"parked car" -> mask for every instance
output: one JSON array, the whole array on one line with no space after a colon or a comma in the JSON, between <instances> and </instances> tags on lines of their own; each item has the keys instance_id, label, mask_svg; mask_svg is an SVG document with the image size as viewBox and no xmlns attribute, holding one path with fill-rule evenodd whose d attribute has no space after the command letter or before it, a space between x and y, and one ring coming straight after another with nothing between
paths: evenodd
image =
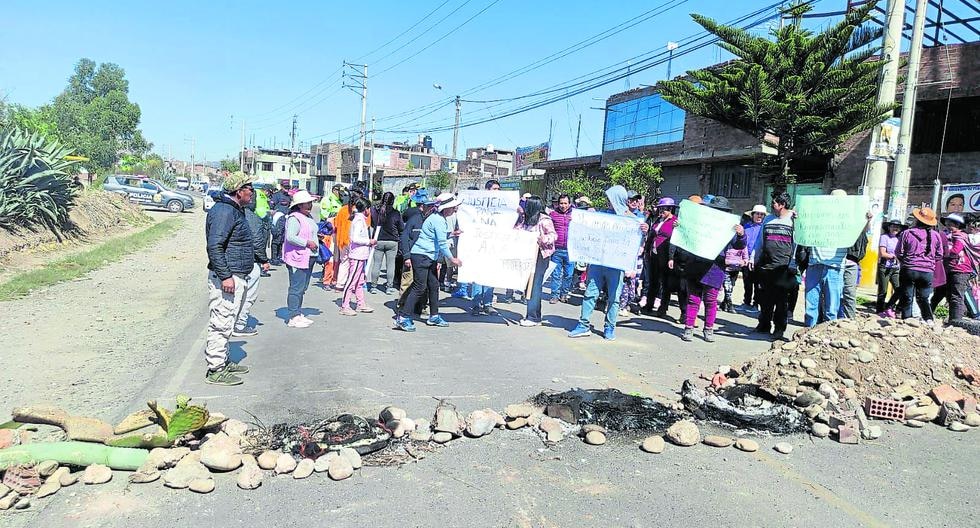
<instances>
[{"instance_id":1,"label":"parked car","mask_svg":"<svg viewBox=\"0 0 980 528\"><path fill-rule=\"evenodd\" d=\"M160 182L155 180L136 176L120 175L108 175L103 187L106 191L118 193L124 195L131 201L147 206L164 208L172 212L178 213L194 207L194 198L189 194L169 189Z\"/></svg>"},{"instance_id":2,"label":"parked car","mask_svg":"<svg viewBox=\"0 0 980 528\"><path fill-rule=\"evenodd\" d=\"M208 211L212 208L222 191L220 188L214 188L205 193L203 201L203 210Z\"/></svg>"},{"instance_id":3,"label":"parked car","mask_svg":"<svg viewBox=\"0 0 980 528\"><path fill-rule=\"evenodd\" d=\"M176 188L179 190L185 191L190 189L190 182L189 178L185 177L176 177Z\"/></svg>"}]
</instances>

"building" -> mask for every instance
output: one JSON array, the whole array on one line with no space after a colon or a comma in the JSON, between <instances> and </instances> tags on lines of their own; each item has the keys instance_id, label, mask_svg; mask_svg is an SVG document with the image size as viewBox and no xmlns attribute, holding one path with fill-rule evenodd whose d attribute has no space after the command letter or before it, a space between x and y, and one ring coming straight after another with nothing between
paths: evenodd
<instances>
[{"instance_id":1,"label":"building","mask_svg":"<svg viewBox=\"0 0 980 528\"><path fill-rule=\"evenodd\" d=\"M496 179L501 181L502 187L504 182L513 180L518 182L514 188L519 188L519 178L511 178L514 174L514 151L498 149L491 144L485 147L471 148L466 149L466 154L464 159L459 160L457 170L458 187L463 188L475 185L482 187L482 183L490 179Z\"/></svg>"},{"instance_id":2,"label":"building","mask_svg":"<svg viewBox=\"0 0 980 528\"><path fill-rule=\"evenodd\" d=\"M595 155L536 163L534 167L548 170L548 189L554 189L553 182L579 171L600 176L604 168L615 161L645 156L661 166L664 179L660 189L663 195L681 198L694 194L713 194L727 196L737 210L745 210L757 203L767 203L773 188L763 169L775 151L751 135L712 120L692 115L664 100L655 86L646 86L611 95L607 100L602 153L596 166ZM937 176L943 183L980 182L980 86L980 42L924 48L922 56L915 122L913 129L909 205L931 201L933 181ZM792 195L825 194L837 187L853 194L862 192L865 165L870 149L870 131L858 134L846 142L836 156L814 156L794 164L790 169L797 177L797 183L787 186ZM897 101L901 103L904 86L900 83ZM907 75L903 66L900 77Z\"/></svg>"},{"instance_id":3,"label":"building","mask_svg":"<svg viewBox=\"0 0 980 528\"><path fill-rule=\"evenodd\" d=\"M406 142L377 142L365 145L363 166L361 174L366 175L373 171L376 188L388 188L392 186L383 184L386 179L396 179L404 183L420 182L429 174L436 172L451 172L451 160L436 153L432 147L431 136L419 136L418 142L413 144ZM351 183L358 180L357 161L360 151L356 145L347 145L341 151L341 182Z\"/></svg>"},{"instance_id":4,"label":"building","mask_svg":"<svg viewBox=\"0 0 980 528\"><path fill-rule=\"evenodd\" d=\"M293 187L314 191L311 166L312 166L310 153L294 152L288 149L277 149L257 147L245 150L243 171L255 176L255 181L270 184L288 180Z\"/></svg>"},{"instance_id":5,"label":"building","mask_svg":"<svg viewBox=\"0 0 980 528\"><path fill-rule=\"evenodd\" d=\"M342 153L344 149L349 148L349 144L335 143L322 143L311 146L310 152L312 168L313 191L322 196L336 183L342 181Z\"/></svg>"}]
</instances>

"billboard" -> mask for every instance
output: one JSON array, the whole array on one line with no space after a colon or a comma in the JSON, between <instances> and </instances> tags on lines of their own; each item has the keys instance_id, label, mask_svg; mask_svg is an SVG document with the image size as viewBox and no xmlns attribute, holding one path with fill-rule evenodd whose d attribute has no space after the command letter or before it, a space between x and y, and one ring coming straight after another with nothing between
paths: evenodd
<instances>
[{"instance_id":1,"label":"billboard","mask_svg":"<svg viewBox=\"0 0 980 528\"><path fill-rule=\"evenodd\" d=\"M515 150L514 161L515 165L514 170L517 171L531 167L532 163L549 160L550 144L546 142L538 145L526 147L519 147Z\"/></svg>"},{"instance_id":2,"label":"billboard","mask_svg":"<svg viewBox=\"0 0 980 528\"><path fill-rule=\"evenodd\" d=\"M980 213L980 183L973 183L971 184L950 184L942 186L942 194L940 206L942 214L955 213Z\"/></svg>"}]
</instances>

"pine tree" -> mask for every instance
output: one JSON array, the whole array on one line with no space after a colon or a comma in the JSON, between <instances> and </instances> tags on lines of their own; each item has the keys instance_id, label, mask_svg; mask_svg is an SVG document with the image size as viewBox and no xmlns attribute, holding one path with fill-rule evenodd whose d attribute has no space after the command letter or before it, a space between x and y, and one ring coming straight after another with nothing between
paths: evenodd
<instances>
[{"instance_id":1,"label":"pine tree","mask_svg":"<svg viewBox=\"0 0 980 528\"><path fill-rule=\"evenodd\" d=\"M832 154L849 136L880 124L897 105L878 105L876 101L879 65L869 59L881 49L871 44L881 38L882 29L866 25L878 0L874 0L847 13L840 22L817 34L801 26L802 15L811 8L805 4L797 4L787 9L792 21L770 32L772 39L753 35L742 29L724 25L697 14L692 15L695 21L721 40L720 46L735 55L736 59L720 66L688 72L689 78L662 82L658 86L666 100L694 114L712 119L749 133L776 149L779 164L774 183L786 183L790 178L789 161L813 154Z\"/></svg>"}]
</instances>

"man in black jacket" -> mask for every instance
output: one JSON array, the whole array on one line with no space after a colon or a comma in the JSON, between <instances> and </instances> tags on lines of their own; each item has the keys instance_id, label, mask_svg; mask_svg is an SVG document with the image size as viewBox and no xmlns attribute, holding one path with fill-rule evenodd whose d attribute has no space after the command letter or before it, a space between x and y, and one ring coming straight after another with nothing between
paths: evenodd
<instances>
[{"instance_id":1,"label":"man in black jacket","mask_svg":"<svg viewBox=\"0 0 980 528\"><path fill-rule=\"evenodd\" d=\"M853 318L856 313L856 295L858 274L860 266L860 262L865 256L868 243L867 231L868 225L867 223L860 233L854 245L848 249L844 262L843 273L843 287L841 300L838 313L838 318ZM869 224L872 217L871 213L867 213L868 222Z\"/></svg>"},{"instance_id":2,"label":"man in black jacket","mask_svg":"<svg viewBox=\"0 0 980 528\"><path fill-rule=\"evenodd\" d=\"M248 324L250 316L250 310L257 298L257 290L260 277L268 277L270 266L268 255L266 250L270 231L268 223L263 221L255 212L256 202L253 200L245 204L244 211L245 216L253 241L255 263L251 272L247 275L246 280L243 305L239 312L232 335L234 337L254 336L258 333L255 327Z\"/></svg>"},{"instance_id":3,"label":"man in black jacket","mask_svg":"<svg viewBox=\"0 0 980 528\"><path fill-rule=\"evenodd\" d=\"M255 268L255 253L254 240L245 215L243 205L251 201L254 193L251 176L236 172L227 177L223 185L223 192L208 213L206 221L206 245L208 258L209 310L209 320L205 356L208 366L205 382L218 385L237 385L243 382L237 375L248 372L248 368L228 361L228 342L234 330L234 325L245 300L246 278Z\"/></svg>"}]
</instances>

